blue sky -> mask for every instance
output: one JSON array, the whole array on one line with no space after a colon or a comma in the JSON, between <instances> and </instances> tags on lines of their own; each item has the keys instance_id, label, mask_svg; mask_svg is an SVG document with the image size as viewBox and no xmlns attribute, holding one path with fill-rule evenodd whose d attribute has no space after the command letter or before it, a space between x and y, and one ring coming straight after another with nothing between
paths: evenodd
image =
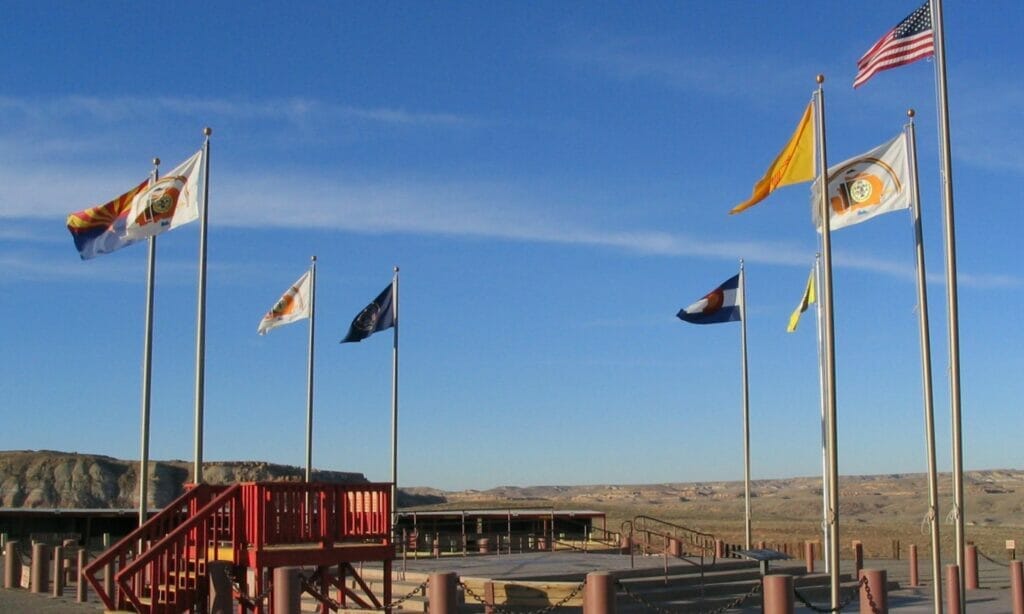
<instances>
[{"instance_id":1,"label":"blue sky","mask_svg":"<svg viewBox=\"0 0 1024 614\"><path fill-rule=\"evenodd\" d=\"M818 389L813 318L790 336L784 330L817 250L805 185L789 186L740 216L730 216L789 136L813 90L816 73L825 73L829 159L835 163L893 138L916 107L932 325L939 467L950 470L948 358L933 63L929 60L880 74L854 92L855 59L918 3L731 2L265 3L16 3L6 7L0 86L0 332L7 357L0 372L6 449L64 449L138 459L146 249L140 244L82 263L64 225L67 213L105 202L143 180L155 155L170 169L202 146L202 127L211 126L205 459L253 459L304 464L306 324L294 324L257 337L256 323L282 292L318 257L314 465L389 480L391 336L382 333L360 344L337 345L353 316L389 282L393 265L401 266L400 483L444 488L742 479L739 324L700 327L682 323L673 315L746 265L753 478L820 474ZM965 467L1021 467L1022 323L1016 316L1024 292L1018 259L1022 154L1021 3L948 4L945 10L957 218ZM903 211L834 233L840 473L923 472L925 459L911 226ZM191 460L198 223L160 236L157 256L151 458Z\"/></svg>"}]
</instances>

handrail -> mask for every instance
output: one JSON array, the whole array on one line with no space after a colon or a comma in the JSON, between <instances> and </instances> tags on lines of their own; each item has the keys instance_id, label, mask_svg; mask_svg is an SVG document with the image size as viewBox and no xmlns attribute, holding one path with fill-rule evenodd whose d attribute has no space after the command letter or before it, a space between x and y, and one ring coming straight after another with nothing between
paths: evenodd
<instances>
[{"instance_id":1,"label":"handrail","mask_svg":"<svg viewBox=\"0 0 1024 614\"><path fill-rule=\"evenodd\" d=\"M119 567L123 568L131 555L141 544L143 548L148 542L161 538L187 519L193 502L198 502L221 488L204 484L200 484L188 490L157 513L101 554L84 568L83 574L107 609L116 609L115 596L107 594L102 583L98 580L96 573L119 558Z\"/></svg>"},{"instance_id":2,"label":"handrail","mask_svg":"<svg viewBox=\"0 0 1024 614\"><path fill-rule=\"evenodd\" d=\"M682 533L686 543L700 550L701 558L707 552L715 553L715 535L663 520L644 515L639 515L633 518L634 523L641 526L636 531L663 537L666 541L665 547L668 548L668 539L678 539L680 535L666 531L659 531L647 528L647 523L649 522L676 530Z\"/></svg>"},{"instance_id":3,"label":"handrail","mask_svg":"<svg viewBox=\"0 0 1024 614\"><path fill-rule=\"evenodd\" d=\"M223 507L233 500L235 504L230 512L230 531L231 544L236 560L241 547L242 535L240 484L234 484L227 488L184 522L180 524L114 576L117 584L137 611L158 612L160 607L157 591L153 592L152 605L148 610L143 610L143 605L131 582L148 565L153 564L149 577L154 586L173 572L187 575L187 555L191 547L195 549L195 562L204 561L208 558L208 540L210 527L200 525L220 512ZM142 589L141 583L136 583L136 589ZM174 552L168 553L172 548Z\"/></svg>"}]
</instances>

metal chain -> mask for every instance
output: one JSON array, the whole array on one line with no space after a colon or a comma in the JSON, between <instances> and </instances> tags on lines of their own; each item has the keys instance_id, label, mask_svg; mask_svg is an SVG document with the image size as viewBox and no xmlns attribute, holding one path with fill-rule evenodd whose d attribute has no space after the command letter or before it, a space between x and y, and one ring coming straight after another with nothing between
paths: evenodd
<instances>
[{"instance_id":1,"label":"metal chain","mask_svg":"<svg viewBox=\"0 0 1024 614\"><path fill-rule=\"evenodd\" d=\"M383 611L394 608L415 596L425 590L429 583L429 577L406 594L398 599L394 600L389 604L373 608L362 608L368 611ZM335 611L345 609L344 605L327 594L320 594L318 590L308 581L314 577L306 578L300 574L300 581L303 591L313 594L314 593L308 589L312 588L319 595L318 599L326 603L327 606Z\"/></svg>"},{"instance_id":2,"label":"metal chain","mask_svg":"<svg viewBox=\"0 0 1024 614\"><path fill-rule=\"evenodd\" d=\"M521 614L546 614L558 608L563 606L578 595L581 590L585 587L586 581L580 583L565 597L559 601L544 608L523 613ZM514 610L510 608L503 607L496 604L488 603L486 599L482 598L460 580L459 584L464 590L466 595L483 605L491 608L498 614L511 614Z\"/></svg>"},{"instance_id":3,"label":"metal chain","mask_svg":"<svg viewBox=\"0 0 1024 614\"><path fill-rule=\"evenodd\" d=\"M976 552L985 559L994 564L1004 567L1010 567L1010 563L1005 563L994 559L989 556L983 552L982 552L980 548L976 548Z\"/></svg>"},{"instance_id":4,"label":"metal chain","mask_svg":"<svg viewBox=\"0 0 1024 614\"><path fill-rule=\"evenodd\" d=\"M627 586L620 581L616 579L616 586L624 592L629 597L639 604L662 614L678 614L677 611L654 604L641 595L630 591ZM761 590L761 582L756 582L748 593L714 610L710 610L706 611L700 610L698 614L719 614L738 607L755 595Z\"/></svg>"},{"instance_id":5,"label":"metal chain","mask_svg":"<svg viewBox=\"0 0 1024 614\"><path fill-rule=\"evenodd\" d=\"M840 601L839 605L834 608L822 608L814 605L794 588L793 592L796 598L806 607L816 612L823 613L828 613L839 612L847 606L857 597L860 587L864 586L866 590L870 607L875 614L879 614L879 609L873 599L866 577L861 577L853 591L845 601Z\"/></svg>"}]
</instances>

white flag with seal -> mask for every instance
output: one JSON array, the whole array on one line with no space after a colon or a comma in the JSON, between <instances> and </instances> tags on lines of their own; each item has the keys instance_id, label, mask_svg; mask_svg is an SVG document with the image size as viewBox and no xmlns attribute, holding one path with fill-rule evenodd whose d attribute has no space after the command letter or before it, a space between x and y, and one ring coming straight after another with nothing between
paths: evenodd
<instances>
[{"instance_id":1,"label":"white flag with seal","mask_svg":"<svg viewBox=\"0 0 1024 614\"><path fill-rule=\"evenodd\" d=\"M156 235L198 219L201 181L203 170L203 149L198 152L134 197L132 201L127 224L127 235L134 240Z\"/></svg>"},{"instance_id":2,"label":"white flag with seal","mask_svg":"<svg viewBox=\"0 0 1024 614\"><path fill-rule=\"evenodd\" d=\"M258 333L263 336L271 329L303 319L310 317L311 311L310 295L311 291L311 274L308 270L304 275L297 280L281 297L275 304L271 310L265 314L258 326Z\"/></svg>"},{"instance_id":3,"label":"white flag with seal","mask_svg":"<svg viewBox=\"0 0 1024 614\"><path fill-rule=\"evenodd\" d=\"M866 153L843 162L829 169L828 195L830 215L830 229L834 230L859 223L888 212L909 208L911 203L910 176L905 135L902 135ZM821 233L820 206L820 197L816 181L812 186L811 212L814 225Z\"/></svg>"}]
</instances>

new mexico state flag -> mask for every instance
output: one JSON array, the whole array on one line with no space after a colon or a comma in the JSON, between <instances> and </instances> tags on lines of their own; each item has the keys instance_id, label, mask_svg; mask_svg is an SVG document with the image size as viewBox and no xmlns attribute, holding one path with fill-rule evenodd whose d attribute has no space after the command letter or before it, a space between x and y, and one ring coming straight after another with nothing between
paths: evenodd
<instances>
[{"instance_id":1,"label":"new mexico state flag","mask_svg":"<svg viewBox=\"0 0 1024 614\"><path fill-rule=\"evenodd\" d=\"M814 178L814 132L812 120L813 101L807 107L795 131L781 152L772 163L763 177L756 183L751 198L731 209L730 214L739 213L761 201L778 187L809 181Z\"/></svg>"}]
</instances>

